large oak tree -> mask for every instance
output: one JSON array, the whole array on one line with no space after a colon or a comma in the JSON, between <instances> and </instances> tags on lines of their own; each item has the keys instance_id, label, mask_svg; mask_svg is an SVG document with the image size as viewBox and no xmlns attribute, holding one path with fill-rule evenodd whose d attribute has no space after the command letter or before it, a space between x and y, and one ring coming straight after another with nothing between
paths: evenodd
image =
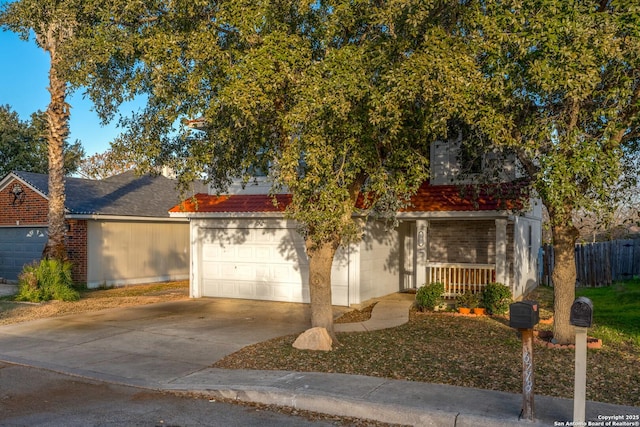
<instances>
[{"instance_id":1,"label":"large oak tree","mask_svg":"<svg viewBox=\"0 0 640 427\"><path fill-rule=\"evenodd\" d=\"M115 150L126 151L141 169L169 165L185 183L203 175L221 192L236 177L250 179L252 169L269 170L276 191L285 187L293 196L286 213L300 224L309 259L312 325L324 327L333 335L333 316L331 308L331 265L338 246L361 238L361 224L352 218L369 214L378 202L392 212L428 177L429 143L446 131L446 120L467 104L466 74L476 72L468 47L456 33L459 15L464 9L458 1L295 1L291 0L235 1L175 0L171 2L151 1L112 3L113 7L86 37L86 44L76 48L88 53L76 73L76 83L85 85L105 120L111 118L120 102L144 94L148 100L146 108L126 122L129 134L113 145ZM195 132L180 123L198 117L206 132ZM363 194L366 206L355 203Z\"/></svg>"},{"instance_id":2,"label":"large oak tree","mask_svg":"<svg viewBox=\"0 0 640 427\"><path fill-rule=\"evenodd\" d=\"M629 168L633 153L637 152L640 133L640 14L636 1L596 0L587 1L543 0L522 1L507 0L496 2L476 2L477 10L466 33L469 40L478 46L478 61L484 80L476 86L479 91L477 124L500 146L514 153L549 212L555 255L554 278L554 340L564 344L574 342L574 329L569 323L570 308L575 298L576 276L574 250L578 232L573 221L574 215L582 211L596 211L612 207L612 196L628 178L637 177L637 170Z\"/></svg>"}]
</instances>

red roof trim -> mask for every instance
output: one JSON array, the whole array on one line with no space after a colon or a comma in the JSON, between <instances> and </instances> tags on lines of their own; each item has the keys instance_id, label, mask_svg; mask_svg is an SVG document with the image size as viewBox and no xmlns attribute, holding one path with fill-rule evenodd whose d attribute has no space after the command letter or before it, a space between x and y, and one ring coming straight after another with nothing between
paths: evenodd
<instances>
[{"instance_id":1,"label":"red roof trim","mask_svg":"<svg viewBox=\"0 0 640 427\"><path fill-rule=\"evenodd\" d=\"M518 209L522 207L522 203L515 199L503 199L490 195L496 191L494 190L505 189L504 185L500 187L480 189L478 196L474 195L474 187L470 185L466 187L461 187L457 185L431 185L427 182L420 187L416 193L411 199L411 203L407 207L400 210L402 212L431 212L454 211L495 211L513 209ZM515 194L522 196L522 186L516 186L510 190L515 190Z\"/></svg>"},{"instance_id":2,"label":"red roof trim","mask_svg":"<svg viewBox=\"0 0 640 427\"><path fill-rule=\"evenodd\" d=\"M274 204L274 196L266 195L225 195L217 196L200 193L176 206L172 208L169 212L199 212L203 213L212 212L216 212L220 213L227 212L239 213L244 212L283 212L288 204L291 202L291 195L283 194L275 196L276 204Z\"/></svg>"},{"instance_id":3,"label":"red roof trim","mask_svg":"<svg viewBox=\"0 0 640 427\"><path fill-rule=\"evenodd\" d=\"M495 211L509 209L520 208L521 204L514 200L503 200L490 196L487 191L481 191L476 199L472 196L464 197L460 186L452 185L443 185L433 186L427 182L420 187L408 206L399 211L404 212L432 212L455 211ZM173 208L169 212L218 213L230 213L283 212L290 202L292 198L290 194L275 195L277 205L273 205L274 196L263 194L259 195L225 195L217 196L200 193ZM468 187L469 192L473 187ZM361 205L361 199L357 205Z\"/></svg>"}]
</instances>

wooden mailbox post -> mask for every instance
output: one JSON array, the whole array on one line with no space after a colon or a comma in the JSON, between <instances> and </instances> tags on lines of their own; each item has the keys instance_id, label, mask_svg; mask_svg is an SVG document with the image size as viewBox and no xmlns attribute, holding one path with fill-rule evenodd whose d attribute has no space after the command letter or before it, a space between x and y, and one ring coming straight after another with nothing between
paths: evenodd
<instances>
[{"instance_id":1,"label":"wooden mailbox post","mask_svg":"<svg viewBox=\"0 0 640 427\"><path fill-rule=\"evenodd\" d=\"M509 309L510 317L510 327L518 329L521 335L522 341L522 352L523 362L522 366L523 372L523 401L521 413L519 418L523 418L532 421L534 417L534 375L533 352L533 328L539 321L539 313L537 301L522 301L511 304Z\"/></svg>"}]
</instances>

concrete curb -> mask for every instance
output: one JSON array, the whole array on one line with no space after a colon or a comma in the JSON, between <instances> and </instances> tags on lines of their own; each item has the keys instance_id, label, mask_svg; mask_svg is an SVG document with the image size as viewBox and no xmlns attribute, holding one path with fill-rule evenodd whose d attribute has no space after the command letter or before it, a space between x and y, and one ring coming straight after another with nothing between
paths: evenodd
<instances>
[{"instance_id":1,"label":"concrete curb","mask_svg":"<svg viewBox=\"0 0 640 427\"><path fill-rule=\"evenodd\" d=\"M338 416L352 417L393 424L416 426L430 426L475 427L479 426L508 427L525 425L535 427L548 425L536 421L530 422L514 417L510 419L484 416L468 413L453 412L431 408L419 409L397 404L386 404L347 397L344 396L290 392L270 387L233 387L216 389L205 385L195 385L189 391L217 398L229 399L249 403L280 406Z\"/></svg>"}]
</instances>

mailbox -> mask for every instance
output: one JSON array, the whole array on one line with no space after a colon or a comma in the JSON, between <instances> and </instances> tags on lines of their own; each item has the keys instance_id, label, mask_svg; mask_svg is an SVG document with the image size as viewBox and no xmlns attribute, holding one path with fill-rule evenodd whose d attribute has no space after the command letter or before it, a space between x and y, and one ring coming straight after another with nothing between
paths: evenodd
<instances>
[{"instance_id":1,"label":"mailbox","mask_svg":"<svg viewBox=\"0 0 640 427\"><path fill-rule=\"evenodd\" d=\"M592 323L593 313L593 306L592 302L589 298L583 297L578 297L574 302L571 307L570 316L570 324L574 326L581 327L591 327Z\"/></svg>"},{"instance_id":2,"label":"mailbox","mask_svg":"<svg viewBox=\"0 0 640 427\"><path fill-rule=\"evenodd\" d=\"M509 309L510 318L509 323L510 327L520 329L533 329L535 325L539 322L539 317L538 302L526 300L524 301L517 302L510 304Z\"/></svg>"}]
</instances>

